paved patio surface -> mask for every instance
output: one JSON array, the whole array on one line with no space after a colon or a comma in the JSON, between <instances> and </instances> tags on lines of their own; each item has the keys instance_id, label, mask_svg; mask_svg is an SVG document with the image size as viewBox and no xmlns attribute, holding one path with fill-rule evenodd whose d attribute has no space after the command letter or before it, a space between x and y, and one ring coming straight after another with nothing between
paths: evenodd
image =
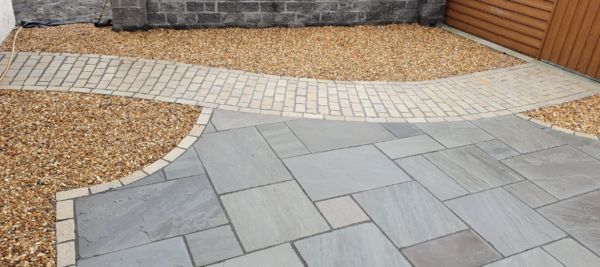
<instances>
[{"instance_id":1,"label":"paved patio surface","mask_svg":"<svg viewBox=\"0 0 600 267\"><path fill-rule=\"evenodd\" d=\"M0 89L14 89L91 92L121 96L128 96L253 113L334 120L386 122L431 122L469 120L507 115L578 99L600 92L600 84L554 67L533 63L450 78L419 82L345 82L272 76L170 62L110 56L50 53L46 54L19 52ZM0 52L0 69L4 69L8 63L9 52Z\"/></svg>"},{"instance_id":2,"label":"paved patio surface","mask_svg":"<svg viewBox=\"0 0 600 267\"><path fill-rule=\"evenodd\" d=\"M321 266L325 267L408 266L571 267L600 266L600 141L580 137L549 129L512 115L471 121L418 124L326 121L215 110L207 128L198 141L177 159L153 175L123 187L74 200L76 235L77 266L182 266L241 267Z\"/></svg>"}]
</instances>

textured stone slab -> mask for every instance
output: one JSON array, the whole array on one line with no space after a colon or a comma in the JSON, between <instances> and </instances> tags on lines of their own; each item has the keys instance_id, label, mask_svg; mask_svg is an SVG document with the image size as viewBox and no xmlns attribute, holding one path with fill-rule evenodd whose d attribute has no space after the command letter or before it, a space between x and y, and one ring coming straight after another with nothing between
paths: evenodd
<instances>
[{"instance_id":1,"label":"textured stone slab","mask_svg":"<svg viewBox=\"0 0 600 267\"><path fill-rule=\"evenodd\" d=\"M367 266L388 267L409 267L410 265L395 248L385 237L377 227L371 223L357 225L312 237L295 242L295 245L303 258L309 266L346 267L363 267Z\"/></svg>"},{"instance_id":2,"label":"textured stone slab","mask_svg":"<svg viewBox=\"0 0 600 267\"><path fill-rule=\"evenodd\" d=\"M220 263L209 266L210 267L285 267L302 267L304 266L292 248L290 244L285 244L252 253Z\"/></svg>"},{"instance_id":3,"label":"textured stone slab","mask_svg":"<svg viewBox=\"0 0 600 267\"><path fill-rule=\"evenodd\" d=\"M466 229L468 228L440 202L423 187L416 182L406 183L364 192L353 195L359 204L375 222L381 228L397 247L404 247L409 246Z\"/></svg>"},{"instance_id":4,"label":"textured stone slab","mask_svg":"<svg viewBox=\"0 0 600 267\"><path fill-rule=\"evenodd\" d=\"M444 202L451 209L476 231L480 235L489 242L501 253L505 256L512 255L543 244L559 239L565 236L563 232L544 218L528 207L502 188L498 188Z\"/></svg>"},{"instance_id":5,"label":"textured stone slab","mask_svg":"<svg viewBox=\"0 0 600 267\"><path fill-rule=\"evenodd\" d=\"M109 267L132 266L179 267L193 267L192 263L188 255L187 249L182 237L177 237L170 239L156 242L99 256L87 259L80 260L76 265L80 267L95 267L104 266Z\"/></svg>"},{"instance_id":6,"label":"textured stone slab","mask_svg":"<svg viewBox=\"0 0 600 267\"><path fill-rule=\"evenodd\" d=\"M582 246L572 239L567 238L542 247L548 252L548 253L565 265L565 267L596 267L600 266L600 258Z\"/></svg>"},{"instance_id":7,"label":"textured stone slab","mask_svg":"<svg viewBox=\"0 0 600 267\"><path fill-rule=\"evenodd\" d=\"M395 135L398 138L402 138L414 136L423 134L423 131L413 124L409 123L382 123L382 125Z\"/></svg>"},{"instance_id":8,"label":"textured stone slab","mask_svg":"<svg viewBox=\"0 0 600 267\"><path fill-rule=\"evenodd\" d=\"M473 232L469 230L461 232L423 243L407 249L403 250L403 254L417 267L437 267L441 266L448 267L478 267L503 257L492 247Z\"/></svg>"},{"instance_id":9,"label":"textured stone slab","mask_svg":"<svg viewBox=\"0 0 600 267\"><path fill-rule=\"evenodd\" d=\"M600 163L596 160L588 155L569 146L563 146L533 153L505 160L503 162L554 196L559 199L563 199L599 188L600 188Z\"/></svg>"},{"instance_id":10,"label":"textured stone slab","mask_svg":"<svg viewBox=\"0 0 600 267\"><path fill-rule=\"evenodd\" d=\"M416 124L419 128L439 142L449 148L482 142L493 139L495 138L468 121L462 121L458 122L450 122L428 123L424 123Z\"/></svg>"},{"instance_id":11,"label":"textured stone slab","mask_svg":"<svg viewBox=\"0 0 600 267\"><path fill-rule=\"evenodd\" d=\"M503 143L497 140L493 140L486 142L477 144L478 147L493 157L498 160L500 160L519 155L519 153L510 147Z\"/></svg>"},{"instance_id":12,"label":"textured stone slab","mask_svg":"<svg viewBox=\"0 0 600 267\"><path fill-rule=\"evenodd\" d=\"M168 180L176 179L193 176L200 175L204 175L205 171L196 151L193 147L191 147L174 161L164 168L164 171Z\"/></svg>"},{"instance_id":13,"label":"textured stone slab","mask_svg":"<svg viewBox=\"0 0 600 267\"><path fill-rule=\"evenodd\" d=\"M385 142L374 144L393 160L394 159L416 155L444 149L444 147L428 136L424 135L419 135L421 136L416 136Z\"/></svg>"},{"instance_id":14,"label":"textured stone slab","mask_svg":"<svg viewBox=\"0 0 600 267\"><path fill-rule=\"evenodd\" d=\"M565 133L557 130L548 129L544 130L551 135L572 146L580 150L597 159L600 159L600 141Z\"/></svg>"},{"instance_id":15,"label":"textured stone slab","mask_svg":"<svg viewBox=\"0 0 600 267\"><path fill-rule=\"evenodd\" d=\"M415 156L413 157L405 158L396 160L397 164L416 180L420 182L424 186L439 199L443 201L449 199L468 194L469 192L457 183L451 178L422 156Z\"/></svg>"},{"instance_id":16,"label":"textured stone slab","mask_svg":"<svg viewBox=\"0 0 600 267\"><path fill-rule=\"evenodd\" d=\"M360 222L369 220L368 216L364 213L360 207L354 202L351 197L345 196L347 197L342 197L323 201L316 203L317 206L323 215L327 220L333 228L338 228Z\"/></svg>"},{"instance_id":17,"label":"textured stone slab","mask_svg":"<svg viewBox=\"0 0 600 267\"><path fill-rule=\"evenodd\" d=\"M190 233L227 223L228 221L207 179L189 178L115 191L78 199L75 202L77 214L77 226L79 238L79 255L84 258L124 249L179 235Z\"/></svg>"},{"instance_id":18,"label":"textured stone slab","mask_svg":"<svg viewBox=\"0 0 600 267\"><path fill-rule=\"evenodd\" d=\"M194 146L198 152L211 179L218 193L224 193L292 179L291 175L255 128L245 128L228 131L212 133L203 135L200 139Z\"/></svg>"},{"instance_id":19,"label":"textured stone slab","mask_svg":"<svg viewBox=\"0 0 600 267\"><path fill-rule=\"evenodd\" d=\"M535 208L557 201L557 199L531 182L529 181L522 181L517 183L505 186L504 188L522 201L530 207Z\"/></svg>"},{"instance_id":20,"label":"textured stone slab","mask_svg":"<svg viewBox=\"0 0 600 267\"><path fill-rule=\"evenodd\" d=\"M296 182L290 181L243 191L223 196L221 198L242 243L246 251L252 251L330 230L327 224Z\"/></svg>"},{"instance_id":21,"label":"textured stone slab","mask_svg":"<svg viewBox=\"0 0 600 267\"><path fill-rule=\"evenodd\" d=\"M315 201L398 183L409 181L410 179L400 168L373 146L372 145L358 147L338 150L284 159L284 162L307 193L311 199Z\"/></svg>"},{"instance_id":22,"label":"textured stone slab","mask_svg":"<svg viewBox=\"0 0 600 267\"><path fill-rule=\"evenodd\" d=\"M211 133L216 131L216 130L212 122L209 122L206 126L204 132L205 133Z\"/></svg>"},{"instance_id":23,"label":"textured stone slab","mask_svg":"<svg viewBox=\"0 0 600 267\"><path fill-rule=\"evenodd\" d=\"M498 161L487 154L476 146L468 146L446 150L426 155L424 156L439 168L455 180L470 192L477 192L491 188L500 186L522 180L522 177Z\"/></svg>"},{"instance_id":24,"label":"textured stone slab","mask_svg":"<svg viewBox=\"0 0 600 267\"><path fill-rule=\"evenodd\" d=\"M564 230L595 253L600 255L600 191L590 193L544 207L539 210L540 213Z\"/></svg>"},{"instance_id":25,"label":"textured stone slab","mask_svg":"<svg viewBox=\"0 0 600 267\"><path fill-rule=\"evenodd\" d=\"M162 182L166 180L163 170L160 170L151 175L148 176L137 181L118 188L116 189L120 190L135 187Z\"/></svg>"},{"instance_id":26,"label":"textured stone slab","mask_svg":"<svg viewBox=\"0 0 600 267\"><path fill-rule=\"evenodd\" d=\"M198 266L202 266L223 260L235 257L244 254L230 226L226 225L215 228L187 235L186 238L190 252L197 267Z\"/></svg>"},{"instance_id":27,"label":"textured stone slab","mask_svg":"<svg viewBox=\"0 0 600 267\"><path fill-rule=\"evenodd\" d=\"M535 248L535 249L528 251L522 253L499 261L491 264L485 265L485 267L547 267L564 267L561 263L555 259L546 252L539 248Z\"/></svg>"},{"instance_id":28,"label":"textured stone slab","mask_svg":"<svg viewBox=\"0 0 600 267\"><path fill-rule=\"evenodd\" d=\"M216 130L221 131L231 129L253 126L288 121L296 119L296 118L267 115L252 113L237 112L217 109L213 113L211 121L216 129Z\"/></svg>"},{"instance_id":29,"label":"textured stone slab","mask_svg":"<svg viewBox=\"0 0 600 267\"><path fill-rule=\"evenodd\" d=\"M285 123L277 123L275 124L271 124L259 126L257 127L258 129L279 157L284 158L295 156L302 155L310 153L306 148L288 127Z\"/></svg>"},{"instance_id":30,"label":"textured stone slab","mask_svg":"<svg viewBox=\"0 0 600 267\"><path fill-rule=\"evenodd\" d=\"M564 144L564 143L541 130L531 125L530 123L515 116L506 116L502 117L472 121L477 125L500 140L514 149L521 153L528 153Z\"/></svg>"},{"instance_id":31,"label":"textured stone slab","mask_svg":"<svg viewBox=\"0 0 600 267\"><path fill-rule=\"evenodd\" d=\"M376 123L315 120L304 119L304 120L291 121L286 123L311 152L318 152L378 142L396 139L393 135L381 125Z\"/></svg>"}]
</instances>

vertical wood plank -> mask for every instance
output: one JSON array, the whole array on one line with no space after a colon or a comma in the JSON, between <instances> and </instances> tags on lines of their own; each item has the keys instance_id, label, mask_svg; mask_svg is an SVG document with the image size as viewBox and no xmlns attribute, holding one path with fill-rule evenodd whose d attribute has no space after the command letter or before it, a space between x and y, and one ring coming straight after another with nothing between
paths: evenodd
<instances>
[{"instance_id":1,"label":"vertical wood plank","mask_svg":"<svg viewBox=\"0 0 600 267\"><path fill-rule=\"evenodd\" d=\"M557 0L554 13L556 12L548 28L546 37L544 41L544 46L542 47L541 58L548 60L555 45L557 41L557 37L565 16L565 10L570 0Z\"/></svg>"},{"instance_id":2,"label":"vertical wood plank","mask_svg":"<svg viewBox=\"0 0 600 267\"><path fill-rule=\"evenodd\" d=\"M548 32L550 31L550 25L554 19L554 16L555 18L557 12L555 12L557 5L556 1L555 3L554 1L552 7L551 12L550 19L547 24L546 30L544 32L541 40L542 40L541 46L539 50L537 55L534 57L539 61L542 55L542 52L547 41Z\"/></svg>"},{"instance_id":3,"label":"vertical wood plank","mask_svg":"<svg viewBox=\"0 0 600 267\"><path fill-rule=\"evenodd\" d=\"M600 5L600 1L596 1L592 0L590 3L584 16L583 22L580 29L578 34L570 56L566 65L565 66L570 69L577 70L577 66L583 52L586 44L590 42L587 40L593 37L591 33L593 31L592 27L597 16Z\"/></svg>"},{"instance_id":4,"label":"vertical wood plank","mask_svg":"<svg viewBox=\"0 0 600 267\"><path fill-rule=\"evenodd\" d=\"M575 11L574 16L567 35L563 48L558 58L557 64L562 66L566 66L570 56L573 50L576 41L582 41L580 40L576 40L576 38L582 29L581 25L585 16L590 0L581 0L577 6Z\"/></svg>"},{"instance_id":5,"label":"vertical wood plank","mask_svg":"<svg viewBox=\"0 0 600 267\"><path fill-rule=\"evenodd\" d=\"M598 7L596 11L596 16L594 17L592 26L589 32L589 35L583 48L582 49L581 57L578 61L577 65L574 70L583 73L587 73L588 66L591 60L595 47L600 45L599 41L600 35L600 7Z\"/></svg>"},{"instance_id":6,"label":"vertical wood plank","mask_svg":"<svg viewBox=\"0 0 600 267\"><path fill-rule=\"evenodd\" d=\"M548 59L550 62L557 63L561 52L565 43L566 37L569 31L567 30L559 30L555 40L555 44ZM573 20L574 14L578 5L581 2L578 0L567 0L568 4L565 10L565 16L561 25L556 25L563 29L569 29L570 26Z\"/></svg>"}]
</instances>

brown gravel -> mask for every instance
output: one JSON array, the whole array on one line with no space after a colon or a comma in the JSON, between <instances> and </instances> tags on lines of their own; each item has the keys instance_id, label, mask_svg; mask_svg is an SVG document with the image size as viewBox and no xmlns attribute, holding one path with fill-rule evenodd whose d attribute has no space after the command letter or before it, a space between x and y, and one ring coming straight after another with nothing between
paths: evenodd
<instances>
[{"instance_id":1,"label":"brown gravel","mask_svg":"<svg viewBox=\"0 0 600 267\"><path fill-rule=\"evenodd\" d=\"M54 246L55 193L65 189L89 186L120 178L157 160L173 149L191 129L201 110L197 107L136 99L73 93L15 91L10 90L0 90L0 218L0 266L55 266L56 253Z\"/></svg>"},{"instance_id":2,"label":"brown gravel","mask_svg":"<svg viewBox=\"0 0 600 267\"><path fill-rule=\"evenodd\" d=\"M526 115L536 119L575 131L582 132L589 134L600 136L600 94L598 94L593 96L566 103L560 104L555 106L543 108L526 112Z\"/></svg>"},{"instance_id":3,"label":"brown gravel","mask_svg":"<svg viewBox=\"0 0 600 267\"><path fill-rule=\"evenodd\" d=\"M19 35L17 46L18 51L83 53L112 55L173 61L275 75L336 80L373 81L411 81L436 79L522 64L521 60L498 52L472 41L437 28L406 24L379 26L285 28L250 29L235 28L192 30L152 30L145 32L115 32L108 28L95 28L91 25L80 24L46 28L24 29ZM10 47L6 40L0 50L9 51Z\"/></svg>"}]
</instances>

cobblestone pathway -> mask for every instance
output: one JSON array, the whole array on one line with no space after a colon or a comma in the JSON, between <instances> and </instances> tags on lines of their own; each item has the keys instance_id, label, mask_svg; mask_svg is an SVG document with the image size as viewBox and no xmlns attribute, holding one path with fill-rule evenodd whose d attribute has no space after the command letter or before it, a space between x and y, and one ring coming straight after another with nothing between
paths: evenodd
<instances>
[{"instance_id":1,"label":"cobblestone pathway","mask_svg":"<svg viewBox=\"0 0 600 267\"><path fill-rule=\"evenodd\" d=\"M76 263L78 267L119 266L303 267L427 266L548 267L585 267L600 266L600 146L600 141L548 129L513 115L470 121L417 124L327 121L215 110L201 137L175 160L141 180L101 193L59 202L60 223L70 225L71 237L59 238L59 267ZM62 247L76 247L76 256L68 257Z\"/></svg>"},{"instance_id":2,"label":"cobblestone pathway","mask_svg":"<svg viewBox=\"0 0 600 267\"><path fill-rule=\"evenodd\" d=\"M530 63L513 67L438 80L419 82L344 82L271 76L169 62L110 56L67 54L45 54L20 52L0 87L6 89L44 90L90 92L135 97L203 106L227 110L297 117L355 121L396 122L430 122L468 120L513 114L540 107L574 100L600 92L600 84L585 79L556 68ZM4 69L8 62L9 53L0 51L0 69Z\"/></svg>"}]
</instances>

